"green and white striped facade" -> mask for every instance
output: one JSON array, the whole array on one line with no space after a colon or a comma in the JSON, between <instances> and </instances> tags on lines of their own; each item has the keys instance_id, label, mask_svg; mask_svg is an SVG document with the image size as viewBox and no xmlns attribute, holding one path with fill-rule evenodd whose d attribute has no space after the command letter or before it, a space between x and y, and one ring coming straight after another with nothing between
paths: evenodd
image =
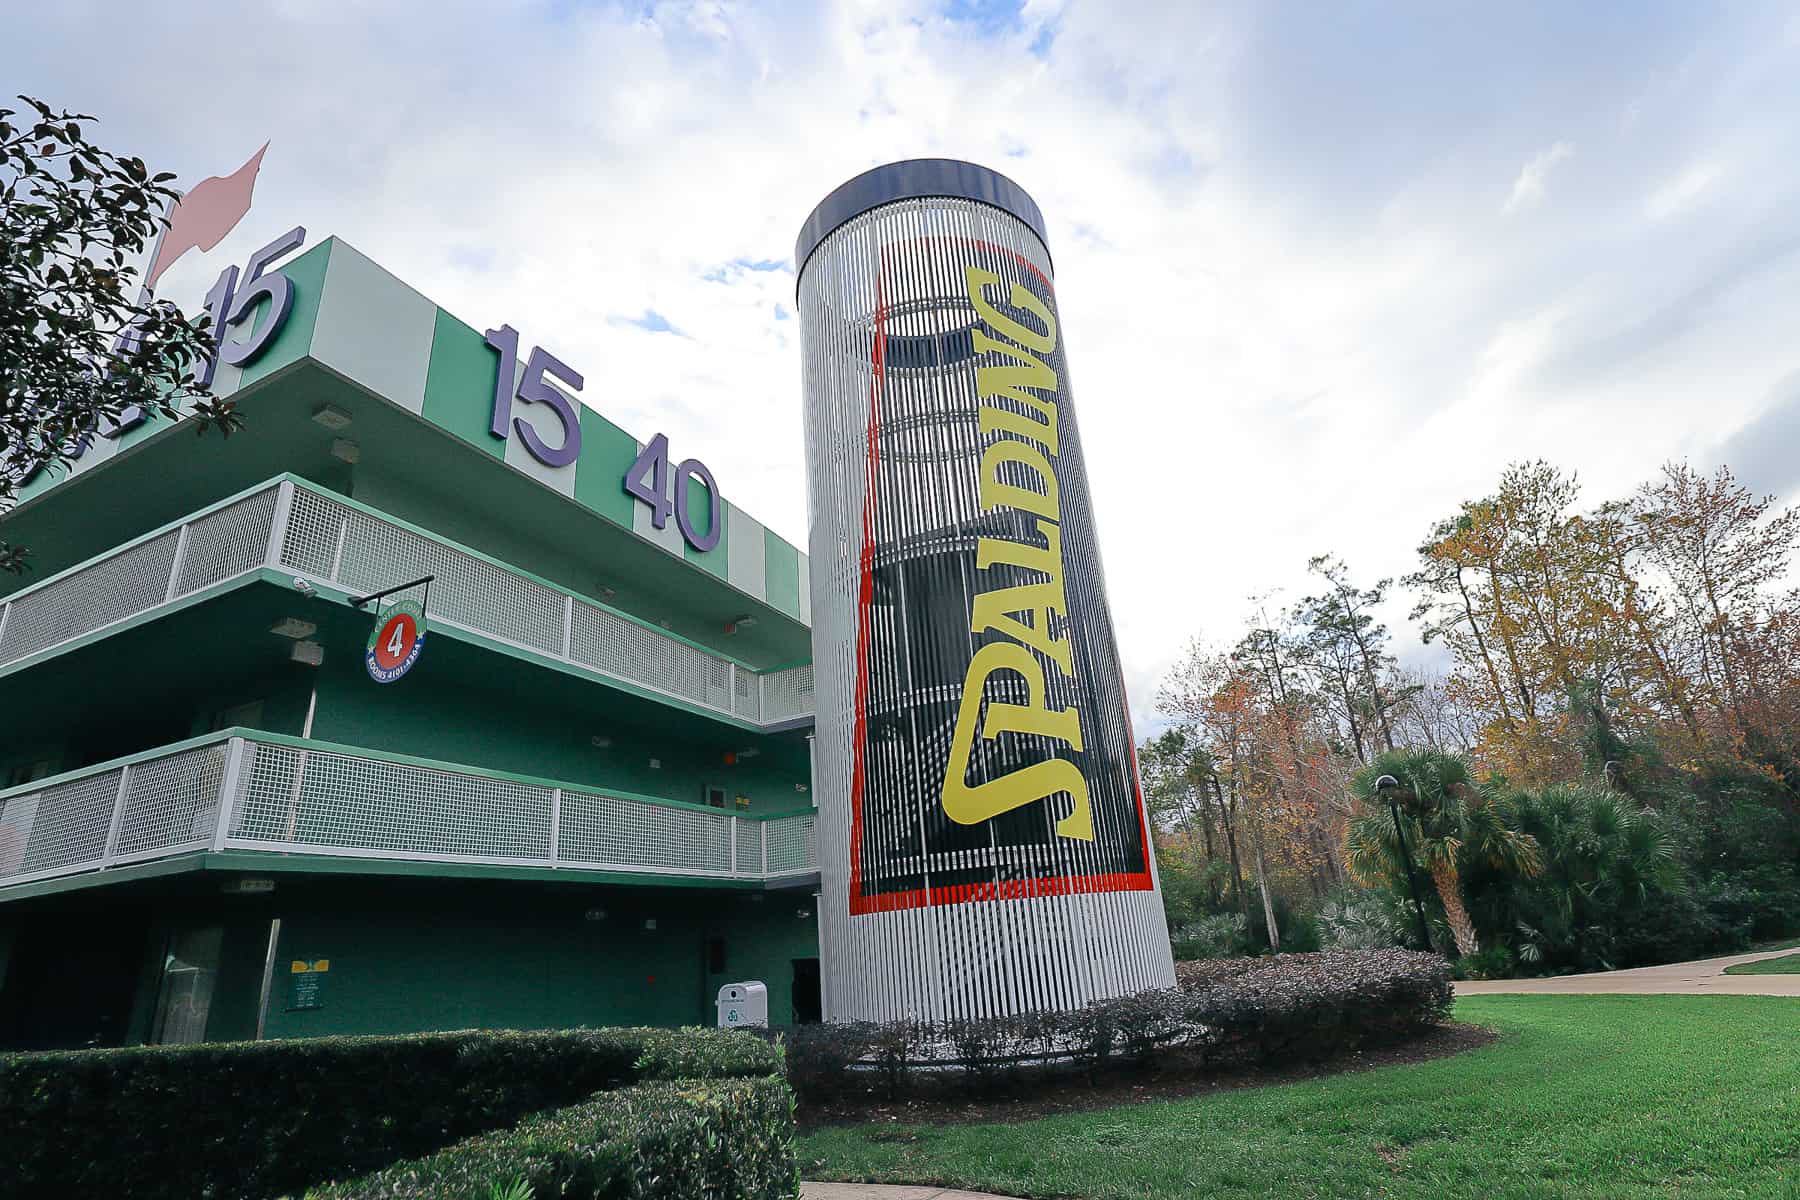
<instances>
[{"instance_id":1,"label":"green and white striped facade","mask_svg":"<svg viewBox=\"0 0 1800 1200\"><path fill-rule=\"evenodd\" d=\"M620 479L644 445L592 408L581 406L583 453L575 464L556 469L535 461L516 438L502 442L489 435L494 355L477 329L443 309L341 239L330 237L295 257L279 270L297 284L295 305L270 351L244 369L220 363L212 391L226 399L306 358L491 455L578 504L724 580L747 595L805 624L808 618L806 554L725 499L725 527L718 547L702 554L685 545L675 524L653 529L648 508L623 493ZM117 439L99 439L68 474L46 474L21 490L22 504L162 431L154 421ZM554 419L541 407L523 406L514 411L537 424L545 438L555 438Z\"/></svg>"},{"instance_id":2,"label":"green and white striped facade","mask_svg":"<svg viewBox=\"0 0 1800 1200\"><path fill-rule=\"evenodd\" d=\"M557 469L491 433L498 356L482 335L343 242L330 237L276 267L295 286L294 304L265 353L241 369L220 364L213 391L238 401L246 429L224 441L160 419L93 445L72 468L31 481L0 530L32 551L35 573L0 579L0 1046L37 1047L470 1027L712 1021L711 998L725 981L764 979L775 1023L816 1017L817 937L810 755L812 680L807 557L724 498L718 545L701 553L621 485L645 443L580 403L581 455ZM426 647L410 675L384 686L365 674L361 655L375 618L351 598L432 574ZM561 434L549 408L516 404L548 443Z\"/></svg>"}]
</instances>

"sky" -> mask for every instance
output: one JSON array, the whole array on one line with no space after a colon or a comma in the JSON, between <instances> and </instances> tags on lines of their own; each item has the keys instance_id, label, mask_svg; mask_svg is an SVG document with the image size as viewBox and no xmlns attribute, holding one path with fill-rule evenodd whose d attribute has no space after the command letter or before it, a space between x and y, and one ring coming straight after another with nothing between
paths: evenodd
<instances>
[{"instance_id":1,"label":"sky","mask_svg":"<svg viewBox=\"0 0 1800 1200\"><path fill-rule=\"evenodd\" d=\"M0 62L5 88L99 116L95 139L179 174L178 187L233 170L269 140L252 214L212 253L185 257L158 291L195 307L218 270L294 224L343 238L478 329L510 323L586 376L583 399L640 438L667 432L674 456L703 458L729 499L802 547L808 534L792 245L804 216L837 183L881 161L923 156L966 157L1017 179L1044 211L1111 602L1138 729L1154 726L1155 685L1192 639L1231 641L1254 611L1305 595L1309 556L1335 551L1362 580L1405 574L1432 522L1490 489L1507 463L1543 457L1579 474L1590 501L1624 495L1669 459L1732 467L1754 489L1800 501L1800 11L1787 4L1171 4L886 0L879 4L464 2L368 5L275 0L144 6L66 0L9 11ZM1424 661L1399 594L1386 611L1404 658Z\"/></svg>"}]
</instances>

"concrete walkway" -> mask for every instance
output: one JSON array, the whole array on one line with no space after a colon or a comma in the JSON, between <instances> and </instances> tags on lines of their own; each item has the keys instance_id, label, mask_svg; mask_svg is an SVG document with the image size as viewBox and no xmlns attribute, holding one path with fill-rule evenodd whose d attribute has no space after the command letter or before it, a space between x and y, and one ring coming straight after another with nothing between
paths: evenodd
<instances>
[{"instance_id":1,"label":"concrete walkway","mask_svg":"<svg viewBox=\"0 0 1800 1200\"><path fill-rule=\"evenodd\" d=\"M1010 1200L989 1194L926 1186L907 1185L901 1186L853 1183L803 1182L801 1186L801 1200Z\"/></svg>"},{"instance_id":2,"label":"concrete walkway","mask_svg":"<svg viewBox=\"0 0 1800 1200\"><path fill-rule=\"evenodd\" d=\"M1800 975L1724 975L1727 966L1800 953L1799 947L1633 969L1538 979L1456 982L1456 995L1509 994L1675 994L1764 995L1800 997Z\"/></svg>"}]
</instances>

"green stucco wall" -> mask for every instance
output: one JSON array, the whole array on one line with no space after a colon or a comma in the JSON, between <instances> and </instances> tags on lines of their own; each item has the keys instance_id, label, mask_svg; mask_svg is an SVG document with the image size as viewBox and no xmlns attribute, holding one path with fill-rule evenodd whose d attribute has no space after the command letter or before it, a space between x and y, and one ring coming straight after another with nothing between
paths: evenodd
<instances>
[{"instance_id":1,"label":"green stucco wall","mask_svg":"<svg viewBox=\"0 0 1800 1200\"><path fill-rule=\"evenodd\" d=\"M266 1032L272 1037L466 1028L714 1024L717 988L728 982L759 978L769 986L772 1021L791 1024L793 960L817 956L817 928L810 893L694 893L661 889L610 889L471 882L422 890L346 885L337 896L270 906L283 919ZM328 960L331 968L321 979L319 1010L292 1010L291 962ZM708 938L723 938L727 971L708 972Z\"/></svg>"},{"instance_id":2,"label":"green stucco wall","mask_svg":"<svg viewBox=\"0 0 1800 1200\"><path fill-rule=\"evenodd\" d=\"M221 895L217 876L197 876L181 894L139 893L128 902L129 921L91 894L0 916L0 1047L78 1045L110 1028L105 1044L139 1044L151 1038L164 953L176 931L217 925L224 933L205 1037L212 1042L255 1037L271 918L281 921L266 1021L266 1037L395 1033L466 1028L555 1028L576 1026L714 1024L716 991L725 983L761 979L769 988L772 1024L792 1024L794 961L817 958L814 898L806 891L746 892L502 881L283 876L271 895ZM110 938L118 947L102 960L75 963L78 980L47 981L66 992L79 1013L41 1011L43 972L39 971L39 1010L31 1013L20 989L32 981L4 975L19 930L30 926L85 947ZM291 965L295 959L331 963L320 979L319 1008L295 1009ZM721 939L726 970L710 971L709 942Z\"/></svg>"}]
</instances>

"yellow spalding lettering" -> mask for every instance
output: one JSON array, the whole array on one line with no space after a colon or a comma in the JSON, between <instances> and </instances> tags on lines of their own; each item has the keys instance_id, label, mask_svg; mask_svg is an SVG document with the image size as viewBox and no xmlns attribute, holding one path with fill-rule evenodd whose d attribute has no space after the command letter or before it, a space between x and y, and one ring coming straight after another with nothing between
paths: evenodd
<instances>
[{"instance_id":1,"label":"yellow spalding lettering","mask_svg":"<svg viewBox=\"0 0 1800 1200\"><path fill-rule=\"evenodd\" d=\"M1057 338L1057 324L1054 316L1046 304L1020 282L1013 283L1008 296L1013 307L1029 311L1045 324L1045 332L1040 333L1001 312L986 296L985 289L999 285L1002 281L997 274L975 267L967 267L965 273L968 296L982 320L997 332L1022 346L1042 354L1054 352Z\"/></svg>"},{"instance_id":2,"label":"yellow spalding lettering","mask_svg":"<svg viewBox=\"0 0 1800 1200\"><path fill-rule=\"evenodd\" d=\"M1044 453L1030 442L1003 438L990 443L983 451L979 469L978 501L983 511L999 507L1012 507L1056 521L1060 516L1058 483L1053 467ZM1014 462L1030 468L1041 477L1045 490L1041 493L1028 488L1001 482L998 478L999 467L1005 462Z\"/></svg>"},{"instance_id":3,"label":"yellow spalding lettering","mask_svg":"<svg viewBox=\"0 0 1800 1200\"><path fill-rule=\"evenodd\" d=\"M1067 608L1062 572L1060 529L1054 522L1041 522L1038 527L1048 543L1042 548L1006 539L983 537L978 540L977 566L984 570L1000 562L1044 573L1047 581L982 591L974 597L970 632L994 629L1032 647L1058 663L1066 674L1073 674L1072 656L1069 642L1053 638L1052 617L1065 615ZM1013 614L1029 614L1033 619L1027 624Z\"/></svg>"},{"instance_id":4,"label":"yellow spalding lettering","mask_svg":"<svg viewBox=\"0 0 1800 1200\"><path fill-rule=\"evenodd\" d=\"M997 339L978 329L972 333L972 345L976 354L998 354L1004 361L981 364L976 367L977 394L980 400L1011 399L1044 416L1046 422L1054 424L1056 412L1053 397L1058 389L1057 375L1049 363L1010 343ZM1046 396L1033 395L1029 389L1044 392Z\"/></svg>"},{"instance_id":5,"label":"yellow spalding lettering","mask_svg":"<svg viewBox=\"0 0 1800 1200\"><path fill-rule=\"evenodd\" d=\"M1027 401L1037 406L1035 410L1046 414L1044 420L989 404L979 405L979 427L982 434L1011 433L1038 441L1051 454L1058 453L1058 434L1055 404Z\"/></svg>"},{"instance_id":6,"label":"yellow spalding lettering","mask_svg":"<svg viewBox=\"0 0 1800 1200\"><path fill-rule=\"evenodd\" d=\"M986 727L978 732L985 742L1003 733L1033 734L1063 740L1078 752L1084 748L1077 709L1052 710L1045 707L1046 687L1042 665L1024 646L1008 642L992 642L976 652L966 677L943 787L942 803L947 816L960 824L973 825L1065 791L1074 800L1071 814L1056 821L1057 835L1091 842L1094 838L1090 797L1085 779L1076 764L1060 757L1036 763L972 788L965 781L980 722L986 681L996 672L1009 669L1025 677L1030 705L1016 705L998 701L988 702Z\"/></svg>"}]
</instances>

